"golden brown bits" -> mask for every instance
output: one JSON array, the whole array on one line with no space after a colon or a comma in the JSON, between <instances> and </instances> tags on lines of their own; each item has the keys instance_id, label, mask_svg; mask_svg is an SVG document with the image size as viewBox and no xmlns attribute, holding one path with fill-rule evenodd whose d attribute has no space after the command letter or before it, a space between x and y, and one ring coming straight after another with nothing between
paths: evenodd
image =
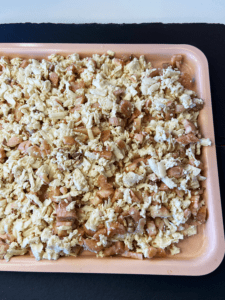
<instances>
[{"instance_id":1,"label":"golden brown bits","mask_svg":"<svg viewBox=\"0 0 225 300\"><path fill-rule=\"evenodd\" d=\"M102 235L107 236L107 229L105 228L101 228L103 229L99 229L93 236L94 239L98 241L100 240L100 237L98 236Z\"/></svg>"},{"instance_id":2,"label":"golden brown bits","mask_svg":"<svg viewBox=\"0 0 225 300\"><path fill-rule=\"evenodd\" d=\"M135 232L139 234L143 234L144 232L144 228L146 224L146 219L144 218L140 218L140 220L139 220L137 225L136 228Z\"/></svg>"},{"instance_id":3,"label":"golden brown bits","mask_svg":"<svg viewBox=\"0 0 225 300\"><path fill-rule=\"evenodd\" d=\"M199 210L197 214L196 219L200 224L202 224L206 222L207 213L207 209L206 206L202 206Z\"/></svg>"},{"instance_id":4,"label":"golden brown bits","mask_svg":"<svg viewBox=\"0 0 225 300\"><path fill-rule=\"evenodd\" d=\"M127 232L129 233L133 233L135 230L135 221L131 218L133 217L128 216L127 218L126 216L124 221L124 217L123 219L121 215L118 219L118 222L120 218L121 222L119 223L124 224L124 223L126 224Z\"/></svg>"},{"instance_id":5,"label":"golden brown bits","mask_svg":"<svg viewBox=\"0 0 225 300\"><path fill-rule=\"evenodd\" d=\"M23 153L26 153L28 149L32 144L29 140L27 141L25 141L19 144L18 149L19 150Z\"/></svg>"},{"instance_id":6,"label":"golden brown bits","mask_svg":"<svg viewBox=\"0 0 225 300\"><path fill-rule=\"evenodd\" d=\"M84 239L84 247L85 249L90 251L93 252L98 252L102 250L104 248L103 245L98 246L97 241L90 239Z\"/></svg>"},{"instance_id":7,"label":"golden brown bits","mask_svg":"<svg viewBox=\"0 0 225 300\"><path fill-rule=\"evenodd\" d=\"M164 220L162 218L158 217L156 217L155 220L155 224L158 229L162 231L163 231L163 229L165 225Z\"/></svg>"},{"instance_id":8,"label":"golden brown bits","mask_svg":"<svg viewBox=\"0 0 225 300\"><path fill-rule=\"evenodd\" d=\"M76 132L80 132L78 133L86 134L87 136L88 133L86 127L82 126L80 127L78 127L73 130Z\"/></svg>"},{"instance_id":9,"label":"golden brown bits","mask_svg":"<svg viewBox=\"0 0 225 300\"><path fill-rule=\"evenodd\" d=\"M79 97L75 100L74 105L75 103L74 107L70 108L69 112L72 113L74 113L76 111L81 111L82 109L82 104L86 103L85 102L85 98L83 95Z\"/></svg>"},{"instance_id":10,"label":"golden brown bits","mask_svg":"<svg viewBox=\"0 0 225 300\"><path fill-rule=\"evenodd\" d=\"M68 191L66 187L64 186L65 187L60 187L60 192L63 194L67 194Z\"/></svg>"},{"instance_id":11,"label":"golden brown bits","mask_svg":"<svg viewBox=\"0 0 225 300\"><path fill-rule=\"evenodd\" d=\"M125 234L126 233L126 229L123 225L118 222L112 222L108 228L107 229L107 234L109 237L113 237L113 236L118 234L121 235Z\"/></svg>"},{"instance_id":12,"label":"golden brown bits","mask_svg":"<svg viewBox=\"0 0 225 300\"><path fill-rule=\"evenodd\" d=\"M95 108L99 109L100 108L100 104L97 102L91 104L91 108Z\"/></svg>"},{"instance_id":13,"label":"golden brown bits","mask_svg":"<svg viewBox=\"0 0 225 300\"><path fill-rule=\"evenodd\" d=\"M186 119L184 119L183 122L183 124L185 128L185 133L187 134L193 132L191 133L196 133L196 128L194 124L190 121Z\"/></svg>"},{"instance_id":14,"label":"golden brown bits","mask_svg":"<svg viewBox=\"0 0 225 300\"><path fill-rule=\"evenodd\" d=\"M119 213L123 213L121 212L123 211L121 207L117 206L114 207L115 213L121 214Z\"/></svg>"},{"instance_id":15,"label":"golden brown bits","mask_svg":"<svg viewBox=\"0 0 225 300\"><path fill-rule=\"evenodd\" d=\"M20 106L21 108L21 105L16 105L15 111L14 115L15 113L15 121L18 122L20 121L23 115L23 114L19 109Z\"/></svg>"},{"instance_id":16,"label":"golden brown bits","mask_svg":"<svg viewBox=\"0 0 225 300\"><path fill-rule=\"evenodd\" d=\"M80 254L79 253L82 251L82 247L78 245L77 245L73 247L71 247L71 253L75 254L76 256Z\"/></svg>"},{"instance_id":17,"label":"golden brown bits","mask_svg":"<svg viewBox=\"0 0 225 300\"><path fill-rule=\"evenodd\" d=\"M40 149L42 157L44 157L49 154L50 154L51 150L50 152L50 146L46 140L44 140L41 142Z\"/></svg>"},{"instance_id":18,"label":"golden brown bits","mask_svg":"<svg viewBox=\"0 0 225 300\"><path fill-rule=\"evenodd\" d=\"M85 235L85 231L84 230L82 227L78 227L80 228L77 228L78 232L78 236L84 236Z\"/></svg>"},{"instance_id":19,"label":"golden brown bits","mask_svg":"<svg viewBox=\"0 0 225 300\"><path fill-rule=\"evenodd\" d=\"M87 234L89 236L94 236L94 235L96 231L91 230L86 227L86 225L83 226L83 227L85 234Z\"/></svg>"},{"instance_id":20,"label":"golden brown bits","mask_svg":"<svg viewBox=\"0 0 225 300\"><path fill-rule=\"evenodd\" d=\"M184 210L184 217L187 219L189 219L191 215L191 210L187 208L187 209Z\"/></svg>"},{"instance_id":21,"label":"golden brown bits","mask_svg":"<svg viewBox=\"0 0 225 300\"><path fill-rule=\"evenodd\" d=\"M75 138L70 136L67 136L63 137L63 143L66 145L75 145L76 143L75 139L73 139Z\"/></svg>"},{"instance_id":22,"label":"golden brown bits","mask_svg":"<svg viewBox=\"0 0 225 300\"><path fill-rule=\"evenodd\" d=\"M60 196L61 194L60 189L59 187L53 188L55 187L49 187L49 188L46 193L45 195L45 199L49 199L49 198L54 202L56 202L56 198L53 196Z\"/></svg>"},{"instance_id":23,"label":"golden brown bits","mask_svg":"<svg viewBox=\"0 0 225 300\"><path fill-rule=\"evenodd\" d=\"M118 189L116 189L112 199L111 202L113 203L120 199L123 199L123 192Z\"/></svg>"},{"instance_id":24,"label":"golden brown bits","mask_svg":"<svg viewBox=\"0 0 225 300\"><path fill-rule=\"evenodd\" d=\"M81 104L84 104L85 102L85 97L83 94L81 97L80 95L77 99L76 97L75 104L77 106Z\"/></svg>"},{"instance_id":25,"label":"golden brown bits","mask_svg":"<svg viewBox=\"0 0 225 300\"><path fill-rule=\"evenodd\" d=\"M105 249L103 253L104 255L104 256L108 257L106 256L121 255L125 250L125 246L123 242L119 241L115 242L111 247Z\"/></svg>"},{"instance_id":26,"label":"golden brown bits","mask_svg":"<svg viewBox=\"0 0 225 300\"><path fill-rule=\"evenodd\" d=\"M57 221L62 222L74 222L77 218L76 212L75 209L68 211L67 212L66 208L68 205L69 204L64 201L61 201L57 207L56 211L57 217Z\"/></svg>"},{"instance_id":27,"label":"golden brown bits","mask_svg":"<svg viewBox=\"0 0 225 300\"><path fill-rule=\"evenodd\" d=\"M74 92L78 91L77 90L85 87L85 84L83 80L82 80L78 82L71 82L70 87L70 89Z\"/></svg>"},{"instance_id":28,"label":"golden brown bits","mask_svg":"<svg viewBox=\"0 0 225 300\"><path fill-rule=\"evenodd\" d=\"M125 125L125 121L123 119L115 117L111 117L113 118L109 118L109 124L111 124L113 126L119 126L124 127Z\"/></svg>"},{"instance_id":29,"label":"golden brown bits","mask_svg":"<svg viewBox=\"0 0 225 300\"><path fill-rule=\"evenodd\" d=\"M184 195L185 194L184 191L180 190L177 188L175 188L175 191L179 198L180 196L182 198Z\"/></svg>"},{"instance_id":30,"label":"golden brown bits","mask_svg":"<svg viewBox=\"0 0 225 300\"><path fill-rule=\"evenodd\" d=\"M53 72L55 67L53 64L50 64L48 70L50 71L48 72Z\"/></svg>"},{"instance_id":31,"label":"golden brown bits","mask_svg":"<svg viewBox=\"0 0 225 300\"><path fill-rule=\"evenodd\" d=\"M75 73L76 69L75 65L72 64L66 68L67 70L68 71L72 71L70 72Z\"/></svg>"},{"instance_id":32,"label":"golden brown bits","mask_svg":"<svg viewBox=\"0 0 225 300\"><path fill-rule=\"evenodd\" d=\"M84 143L86 143L87 139L88 141L88 136L86 135L81 135L76 137L77 141Z\"/></svg>"},{"instance_id":33,"label":"golden brown bits","mask_svg":"<svg viewBox=\"0 0 225 300\"><path fill-rule=\"evenodd\" d=\"M176 139L177 142L182 144L187 145L191 143L196 143L200 140L192 133L188 133L190 134L184 135Z\"/></svg>"},{"instance_id":34,"label":"golden brown bits","mask_svg":"<svg viewBox=\"0 0 225 300\"><path fill-rule=\"evenodd\" d=\"M72 222L56 222L54 223L53 224L53 233L54 235L58 235L60 237L65 237L69 234L67 234L67 230L60 230L56 227L63 226L72 226Z\"/></svg>"},{"instance_id":35,"label":"golden brown bits","mask_svg":"<svg viewBox=\"0 0 225 300\"><path fill-rule=\"evenodd\" d=\"M9 245L0 240L0 259L3 259L5 254L6 254L9 247Z\"/></svg>"},{"instance_id":36,"label":"golden brown bits","mask_svg":"<svg viewBox=\"0 0 225 300\"><path fill-rule=\"evenodd\" d=\"M196 190L192 190L191 192L192 197L193 196L198 195L202 195L204 192L204 188L201 189Z\"/></svg>"},{"instance_id":37,"label":"golden brown bits","mask_svg":"<svg viewBox=\"0 0 225 300\"><path fill-rule=\"evenodd\" d=\"M93 127L92 128L92 132L94 136L94 137L98 136L101 132L99 128L95 126Z\"/></svg>"},{"instance_id":38,"label":"golden brown bits","mask_svg":"<svg viewBox=\"0 0 225 300\"><path fill-rule=\"evenodd\" d=\"M190 159L189 162L189 164L198 168L202 170L204 169L204 165L203 162L199 162L201 163L197 166L195 164L194 159Z\"/></svg>"},{"instance_id":39,"label":"golden brown bits","mask_svg":"<svg viewBox=\"0 0 225 300\"><path fill-rule=\"evenodd\" d=\"M135 162L130 164L125 168L126 172L132 172L136 170L140 164L139 164Z\"/></svg>"},{"instance_id":40,"label":"golden brown bits","mask_svg":"<svg viewBox=\"0 0 225 300\"><path fill-rule=\"evenodd\" d=\"M152 103L151 99L147 99L145 103L145 108L146 108L150 107ZM147 110L146 109L146 111L147 111Z\"/></svg>"},{"instance_id":41,"label":"golden brown bits","mask_svg":"<svg viewBox=\"0 0 225 300\"><path fill-rule=\"evenodd\" d=\"M23 60L20 66L21 68L25 68L29 65L29 61L25 59L26 60Z\"/></svg>"},{"instance_id":42,"label":"golden brown bits","mask_svg":"<svg viewBox=\"0 0 225 300\"><path fill-rule=\"evenodd\" d=\"M140 162L144 162L146 164L148 157L145 158L143 157L139 158L137 158L133 160L133 163L138 163L136 164L140 165Z\"/></svg>"},{"instance_id":43,"label":"golden brown bits","mask_svg":"<svg viewBox=\"0 0 225 300\"><path fill-rule=\"evenodd\" d=\"M168 210L165 206L161 206L160 208L151 207L150 212L151 210L151 216L152 218L161 217L167 217L171 216L170 212Z\"/></svg>"},{"instance_id":44,"label":"golden brown bits","mask_svg":"<svg viewBox=\"0 0 225 300\"><path fill-rule=\"evenodd\" d=\"M181 167L173 167L169 169L168 169L167 174L170 178L171 177L179 178L183 176L183 168Z\"/></svg>"},{"instance_id":45,"label":"golden brown bits","mask_svg":"<svg viewBox=\"0 0 225 300\"><path fill-rule=\"evenodd\" d=\"M135 120L134 118L134 131L135 133L139 133L141 129L141 119L140 118L136 118Z\"/></svg>"},{"instance_id":46,"label":"golden brown bits","mask_svg":"<svg viewBox=\"0 0 225 300\"><path fill-rule=\"evenodd\" d=\"M59 79L58 75L54 72L51 73L49 78L51 82L53 87L58 87Z\"/></svg>"},{"instance_id":47,"label":"golden brown bits","mask_svg":"<svg viewBox=\"0 0 225 300\"><path fill-rule=\"evenodd\" d=\"M80 74L84 72L87 68L81 68L77 70L77 73Z\"/></svg>"},{"instance_id":48,"label":"golden brown bits","mask_svg":"<svg viewBox=\"0 0 225 300\"><path fill-rule=\"evenodd\" d=\"M97 196L95 196L95 197L90 199L91 205L92 203L95 207L96 206L100 204L103 203L103 199Z\"/></svg>"},{"instance_id":49,"label":"golden brown bits","mask_svg":"<svg viewBox=\"0 0 225 300\"><path fill-rule=\"evenodd\" d=\"M35 145L30 147L29 147L26 152L31 156L37 158L41 158L41 152L39 147Z\"/></svg>"},{"instance_id":50,"label":"golden brown bits","mask_svg":"<svg viewBox=\"0 0 225 300\"><path fill-rule=\"evenodd\" d=\"M196 216L199 208L199 204L200 196L198 195L194 195L196 196L192 196L191 199L191 203L189 207L193 216Z\"/></svg>"},{"instance_id":51,"label":"golden brown bits","mask_svg":"<svg viewBox=\"0 0 225 300\"><path fill-rule=\"evenodd\" d=\"M82 108L82 106L80 105L75 105L75 106L69 109L70 114L71 113L72 113L76 112L74 111L81 112Z\"/></svg>"},{"instance_id":52,"label":"golden brown bits","mask_svg":"<svg viewBox=\"0 0 225 300\"><path fill-rule=\"evenodd\" d=\"M128 213L133 219L136 223L141 219L141 217L140 213L137 208L133 207L131 207L128 211Z\"/></svg>"},{"instance_id":53,"label":"golden brown bits","mask_svg":"<svg viewBox=\"0 0 225 300\"><path fill-rule=\"evenodd\" d=\"M147 226L146 230L149 236L155 236L157 233L156 225L155 225L154 221L147 221Z\"/></svg>"},{"instance_id":54,"label":"golden brown bits","mask_svg":"<svg viewBox=\"0 0 225 300\"><path fill-rule=\"evenodd\" d=\"M114 194L114 190L112 189L106 189L108 190L100 189L102 190L98 190L96 193L97 196L102 199L108 199L109 197L112 198Z\"/></svg>"},{"instance_id":55,"label":"golden brown bits","mask_svg":"<svg viewBox=\"0 0 225 300\"><path fill-rule=\"evenodd\" d=\"M23 141L22 137L12 136L14 137L11 137L7 143L7 146L10 147L14 147L18 145Z\"/></svg>"},{"instance_id":56,"label":"golden brown bits","mask_svg":"<svg viewBox=\"0 0 225 300\"><path fill-rule=\"evenodd\" d=\"M148 247L147 256L145 257L150 258L154 258L152 257L156 256L157 252L157 249L151 246Z\"/></svg>"},{"instance_id":57,"label":"golden brown bits","mask_svg":"<svg viewBox=\"0 0 225 300\"><path fill-rule=\"evenodd\" d=\"M24 98L27 99L31 98L30 97L30 96L26 91L24 94Z\"/></svg>"},{"instance_id":58,"label":"golden brown bits","mask_svg":"<svg viewBox=\"0 0 225 300\"><path fill-rule=\"evenodd\" d=\"M125 61L125 63L129 61L130 59L130 55L124 54L121 55L121 61L122 59L124 63Z\"/></svg>"},{"instance_id":59,"label":"golden brown bits","mask_svg":"<svg viewBox=\"0 0 225 300\"><path fill-rule=\"evenodd\" d=\"M105 158L107 160L111 160L112 156L112 152L110 151L102 150L104 151L93 151L93 153L101 155L100 156L100 158Z\"/></svg>"},{"instance_id":60,"label":"golden brown bits","mask_svg":"<svg viewBox=\"0 0 225 300\"><path fill-rule=\"evenodd\" d=\"M113 185L107 182L107 178L104 176L103 175L99 175L97 182L98 186L102 189L105 190L114 188L113 187Z\"/></svg>"},{"instance_id":61,"label":"golden brown bits","mask_svg":"<svg viewBox=\"0 0 225 300\"><path fill-rule=\"evenodd\" d=\"M0 234L0 238L0 242L3 242L1 240L5 240L8 239L8 235L6 234Z\"/></svg>"},{"instance_id":62,"label":"golden brown bits","mask_svg":"<svg viewBox=\"0 0 225 300\"><path fill-rule=\"evenodd\" d=\"M150 73L149 77L154 78L152 77L160 76L160 72L161 70L162 69L158 68L154 70Z\"/></svg>"},{"instance_id":63,"label":"golden brown bits","mask_svg":"<svg viewBox=\"0 0 225 300\"><path fill-rule=\"evenodd\" d=\"M110 139L110 130L103 130L101 134L100 140L103 142L104 142Z\"/></svg>"},{"instance_id":64,"label":"golden brown bits","mask_svg":"<svg viewBox=\"0 0 225 300\"><path fill-rule=\"evenodd\" d=\"M130 195L133 202L137 203L141 203L143 200L142 196L140 191L134 191L130 190Z\"/></svg>"},{"instance_id":65,"label":"golden brown bits","mask_svg":"<svg viewBox=\"0 0 225 300\"><path fill-rule=\"evenodd\" d=\"M137 132L134 136L134 139L141 144L143 143L144 138L143 134L137 134Z\"/></svg>"},{"instance_id":66,"label":"golden brown bits","mask_svg":"<svg viewBox=\"0 0 225 300\"><path fill-rule=\"evenodd\" d=\"M43 173L39 175L40 179L42 180L45 185L47 185L51 182L50 181L47 174L45 173Z\"/></svg>"},{"instance_id":67,"label":"golden brown bits","mask_svg":"<svg viewBox=\"0 0 225 300\"><path fill-rule=\"evenodd\" d=\"M117 145L121 150L126 148L126 145L124 141L122 140L117 140L116 143Z\"/></svg>"},{"instance_id":68,"label":"golden brown bits","mask_svg":"<svg viewBox=\"0 0 225 300\"><path fill-rule=\"evenodd\" d=\"M135 106L134 111L132 115L129 120L129 123L132 123L141 113Z\"/></svg>"},{"instance_id":69,"label":"golden brown bits","mask_svg":"<svg viewBox=\"0 0 225 300\"><path fill-rule=\"evenodd\" d=\"M131 105L130 101L126 100L122 100L120 104L120 108L121 112L125 117L129 118L131 116L132 112L132 103Z\"/></svg>"},{"instance_id":70,"label":"golden brown bits","mask_svg":"<svg viewBox=\"0 0 225 300\"><path fill-rule=\"evenodd\" d=\"M160 258L165 258L167 255L165 250L161 248L157 248L157 254L154 256Z\"/></svg>"},{"instance_id":71,"label":"golden brown bits","mask_svg":"<svg viewBox=\"0 0 225 300\"><path fill-rule=\"evenodd\" d=\"M3 163L5 159L6 155L4 148L0 148L0 162Z\"/></svg>"},{"instance_id":72,"label":"golden brown bits","mask_svg":"<svg viewBox=\"0 0 225 300\"><path fill-rule=\"evenodd\" d=\"M75 82L76 76L75 75L71 75L68 80L70 82L68 83Z\"/></svg>"}]
</instances>

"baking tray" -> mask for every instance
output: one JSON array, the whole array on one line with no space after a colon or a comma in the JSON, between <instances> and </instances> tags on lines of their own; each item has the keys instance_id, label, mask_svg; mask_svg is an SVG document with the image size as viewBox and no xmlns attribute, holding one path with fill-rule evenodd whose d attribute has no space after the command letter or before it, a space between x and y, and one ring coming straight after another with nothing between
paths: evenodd
<instances>
[{"instance_id":1,"label":"baking tray","mask_svg":"<svg viewBox=\"0 0 225 300\"><path fill-rule=\"evenodd\" d=\"M72 257L61 258L56 261L43 260L38 262L33 258L27 255L25 256L13 257L8 263L2 259L0 262L0 270L11 271L48 272L69 272L102 273L143 274L194 275L205 275L215 270L221 264L224 254L224 235L222 217L222 213L219 186L215 142L210 89L208 63L205 56L198 48L188 45L128 44L47 44L24 43L20 44L0 44L0 54L11 57L33 58L42 59L53 53L57 53L65 56L72 53L79 53L81 57L91 56L94 53L104 54L109 50L115 51L118 58L124 53L138 55L144 54L147 60L152 62L154 67L158 67L164 62L170 62L170 57L174 54L184 54L184 58L183 71L189 72L195 79L195 84L194 88L200 98L204 99L205 103L204 107L199 116L199 121L201 132L204 137L210 138L212 142L212 147L203 147L202 159L206 167L204 173L207 179L204 183L206 190L204 194L204 198L208 206L209 215L206 224L198 226L198 234L183 240L177 245L182 249L180 254L162 259L158 258L150 260L149 259L139 260L115 257L109 258L97 258L91 253L86 251L80 256L76 258Z\"/></svg>"}]
</instances>

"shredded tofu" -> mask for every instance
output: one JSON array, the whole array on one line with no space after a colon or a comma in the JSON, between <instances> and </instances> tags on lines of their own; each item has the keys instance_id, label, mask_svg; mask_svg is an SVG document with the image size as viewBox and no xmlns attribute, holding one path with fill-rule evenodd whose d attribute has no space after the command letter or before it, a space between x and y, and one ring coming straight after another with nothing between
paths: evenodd
<instances>
[{"instance_id":1,"label":"shredded tofu","mask_svg":"<svg viewBox=\"0 0 225 300\"><path fill-rule=\"evenodd\" d=\"M77 53L64 57L55 53L42 60L0 57L0 247L0 258L9 260L12 256L30 254L37 260L56 260L63 256L78 256L84 249L94 252L99 257L118 255L140 259L179 254L180 250L177 244L180 240L197 233L197 225L206 222L206 209L201 182L207 178L202 176L203 164L196 156L200 155L202 146L210 146L212 141L201 136L196 119L204 103L189 86L182 86L186 81L179 69L182 60L180 55L173 56L170 65L165 69L155 69L143 57L125 56L117 58L115 53L109 50L105 55L95 55L81 59Z\"/></svg>"}]
</instances>

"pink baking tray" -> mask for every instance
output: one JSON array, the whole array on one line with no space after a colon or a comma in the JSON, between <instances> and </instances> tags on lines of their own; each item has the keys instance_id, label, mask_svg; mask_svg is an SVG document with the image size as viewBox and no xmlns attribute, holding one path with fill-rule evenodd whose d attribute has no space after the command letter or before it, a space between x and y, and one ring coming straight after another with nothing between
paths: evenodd
<instances>
[{"instance_id":1,"label":"pink baking tray","mask_svg":"<svg viewBox=\"0 0 225 300\"><path fill-rule=\"evenodd\" d=\"M199 120L201 131L204 137L210 138L212 142L212 147L204 147L202 155L202 159L206 167L205 172L207 179L204 184L206 188L204 196L208 206L209 216L206 224L198 227L198 234L185 239L178 244L181 249L181 253L175 256L170 256L164 259L138 260L114 257L112 258L96 258L91 252L86 252L77 258L71 257L61 258L56 261L51 261L43 260L38 262L33 258L27 255L25 256L13 257L8 263L2 259L0 262L0 270L11 271L52 272L72 272L95 273L149 274L188 275L202 275L207 274L213 271L219 266L223 259L225 246L219 185L212 111L208 64L205 55L198 49L189 45L184 45L130 44L27 44L0 44L0 54L11 57L33 58L42 59L53 53L61 54L65 56L72 53L79 53L81 57L91 56L94 53L104 54L109 50L115 51L118 58L124 53L138 55L144 54L147 60L152 62L153 66L160 66L164 62L169 62L172 55L177 53L185 55L184 63L182 68L190 73L195 79L195 89L199 97L205 100L205 105L199 116Z\"/></svg>"}]
</instances>

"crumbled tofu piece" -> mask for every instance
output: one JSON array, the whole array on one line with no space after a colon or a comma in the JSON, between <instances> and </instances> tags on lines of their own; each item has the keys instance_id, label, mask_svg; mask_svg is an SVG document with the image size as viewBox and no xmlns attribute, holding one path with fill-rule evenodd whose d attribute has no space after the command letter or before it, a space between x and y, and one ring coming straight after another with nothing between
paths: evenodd
<instances>
[{"instance_id":1,"label":"crumbled tofu piece","mask_svg":"<svg viewBox=\"0 0 225 300\"><path fill-rule=\"evenodd\" d=\"M124 174L123 178L123 182L126 187L131 187L135 185L141 181L144 177L133 172L128 172L130 173Z\"/></svg>"},{"instance_id":2,"label":"crumbled tofu piece","mask_svg":"<svg viewBox=\"0 0 225 300\"><path fill-rule=\"evenodd\" d=\"M73 173L73 180L74 184L78 191L81 191L88 192L89 189L88 184L84 176L80 170L79 169L75 169L75 171Z\"/></svg>"}]
</instances>

